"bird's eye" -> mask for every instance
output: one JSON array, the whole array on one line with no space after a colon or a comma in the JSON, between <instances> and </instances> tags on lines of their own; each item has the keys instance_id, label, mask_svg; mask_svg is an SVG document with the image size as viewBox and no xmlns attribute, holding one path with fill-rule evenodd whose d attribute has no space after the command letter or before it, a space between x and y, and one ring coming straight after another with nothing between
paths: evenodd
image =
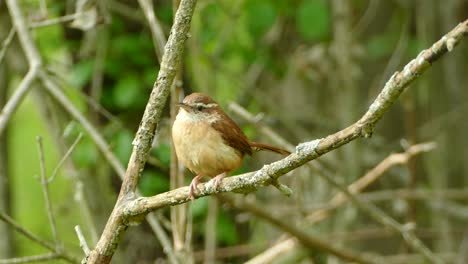
<instances>
[{"instance_id":1,"label":"bird's eye","mask_svg":"<svg viewBox=\"0 0 468 264\"><path fill-rule=\"evenodd\" d=\"M203 106L199 105L195 108L199 111L202 111L204 109Z\"/></svg>"}]
</instances>

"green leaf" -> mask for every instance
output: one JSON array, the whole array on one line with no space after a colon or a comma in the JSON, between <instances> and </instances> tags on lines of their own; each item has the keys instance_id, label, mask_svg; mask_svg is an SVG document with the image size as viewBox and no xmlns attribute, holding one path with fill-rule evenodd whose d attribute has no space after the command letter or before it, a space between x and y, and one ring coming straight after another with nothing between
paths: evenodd
<instances>
[{"instance_id":1,"label":"green leaf","mask_svg":"<svg viewBox=\"0 0 468 264\"><path fill-rule=\"evenodd\" d=\"M170 165L171 153L171 149L170 144L168 144L160 143L158 147L153 150L152 152L157 158L165 167L169 167Z\"/></svg>"},{"instance_id":2,"label":"green leaf","mask_svg":"<svg viewBox=\"0 0 468 264\"><path fill-rule=\"evenodd\" d=\"M375 35L370 38L368 42L367 47L368 53L370 58L375 59L379 59L386 56L390 55L394 46L394 42L392 36L386 33L383 34Z\"/></svg>"},{"instance_id":3,"label":"green leaf","mask_svg":"<svg viewBox=\"0 0 468 264\"><path fill-rule=\"evenodd\" d=\"M275 22L277 15L277 13L273 5L270 1L264 1L254 0L247 2L246 6L248 21L249 28L252 34L258 36L262 36L266 31L272 27Z\"/></svg>"},{"instance_id":4,"label":"green leaf","mask_svg":"<svg viewBox=\"0 0 468 264\"><path fill-rule=\"evenodd\" d=\"M225 15L219 5L215 3L208 3L200 12L200 17L201 23L200 25L199 36L203 47L206 52L213 52L214 48L218 45L219 38L217 37L220 31L220 26L223 22Z\"/></svg>"},{"instance_id":5,"label":"green leaf","mask_svg":"<svg viewBox=\"0 0 468 264\"><path fill-rule=\"evenodd\" d=\"M84 137L81 141L76 147L73 153L73 158L78 165L78 166L83 167L89 167L95 165L98 158L98 152L96 147L92 141L88 138Z\"/></svg>"},{"instance_id":6,"label":"green leaf","mask_svg":"<svg viewBox=\"0 0 468 264\"><path fill-rule=\"evenodd\" d=\"M168 176L162 174L155 171L144 171L139 182L139 186L143 196L149 196L157 194L162 193L169 190L169 183Z\"/></svg>"},{"instance_id":7,"label":"green leaf","mask_svg":"<svg viewBox=\"0 0 468 264\"><path fill-rule=\"evenodd\" d=\"M198 199L197 199L192 202L192 213L193 219L199 219L202 217L206 216L208 207L208 199L213 198L211 197L202 197Z\"/></svg>"},{"instance_id":8,"label":"green leaf","mask_svg":"<svg viewBox=\"0 0 468 264\"><path fill-rule=\"evenodd\" d=\"M69 83L74 87L76 87L80 88L90 81L93 72L95 59L93 58L87 60L83 60L75 64L71 71L71 72L68 78Z\"/></svg>"},{"instance_id":9,"label":"green leaf","mask_svg":"<svg viewBox=\"0 0 468 264\"><path fill-rule=\"evenodd\" d=\"M115 140L115 146L114 151L117 156L119 159L123 164L127 164L128 161L131 154L132 148L132 146L133 134L126 130L123 130L116 135Z\"/></svg>"},{"instance_id":10,"label":"green leaf","mask_svg":"<svg viewBox=\"0 0 468 264\"><path fill-rule=\"evenodd\" d=\"M139 100L142 93L142 87L140 78L137 77L136 74L131 74L131 73L123 76L118 80L115 87L113 91L113 100L115 105L121 108L129 108L138 104L140 100Z\"/></svg>"},{"instance_id":11,"label":"green leaf","mask_svg":"<svg viewBox=\"0 0 468 264\"><path fill-rule=\"evenodd\" d=\"M217 237L219 241L228 245L233 245L237 243L238 243L239 239L237 232L236 226L234 222L224 211L220 211L217 224Z\"/></svg>"},{"instance_id":12,"label":"green leaf","mask_svg":"<svg viewBox=\"0 0 468 264\"><path fill-rule=\"evenodd\" d=\"M327 1L321 0L304 0L299 6L298 10L297 8L296 21L297 29L302 38L306 40L324 40L328 35L330 31L330 15L329 7Z\"/></svg>"}]
</instances>

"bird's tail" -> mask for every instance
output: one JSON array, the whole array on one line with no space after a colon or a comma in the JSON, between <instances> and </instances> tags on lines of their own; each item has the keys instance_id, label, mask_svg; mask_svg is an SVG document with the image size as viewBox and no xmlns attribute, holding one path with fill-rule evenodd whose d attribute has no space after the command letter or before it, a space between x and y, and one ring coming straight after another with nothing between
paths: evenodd
<instances>
[{"instance_id":1,"label":"bird's tail","mask_svg":"<svg viewBox=\"0 0 468 264\"><path fill-rule=\"evenodd\" d=\"M274 152L279 154L288 155L292 153L284 149L276 147L266 144L254 142L249 142L252 149L257 150L255 151L262 150L266 150Z\"/></svg>"}]
</instances>

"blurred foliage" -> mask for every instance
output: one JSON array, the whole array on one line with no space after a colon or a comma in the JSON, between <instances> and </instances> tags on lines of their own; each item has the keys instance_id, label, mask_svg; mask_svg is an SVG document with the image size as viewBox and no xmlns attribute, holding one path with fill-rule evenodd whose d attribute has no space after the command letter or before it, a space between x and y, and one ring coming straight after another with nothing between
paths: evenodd
<instances>
[{"instance_id":1,"label":"blurred foliage","mask_svg":"<svg viewBox=\"0 0 468 264\"><path fill-rule=\"evenodd\" d=\"M204 0L198 2L183 60L184 93L196 91L211 94L225 109L229 101L236 101L255 114L264 113L258 121L270 126L293 144L327 135L354 122L344 116L360 116L388 77L467 15L462 0L451 1L449 9L442 1L428 1L423 5L414 1L377 1L355 0L342 3L350 10L342 16L337 16L334 1L318 0ZM109 142L110 149L125 166L133 148L132 141L159 70L151 35L136 0L105 1L107 7L97 28L84 32L70 27L68 23L33 29L34 38L50 71L77 108L87 116ZM435 139L440 145L439 151L413 166L392 169L386 177L371 187L370 191L400 188L446 188L468 182L463 153L467 146L466 136L461 132L442 130L456 121L466 135L467 124L463 118L467 93L462 91L467 82L466 63L466 48L460 47L432 69L405 94L379 125L372 140L356 142L322 158L326 170L347 183L353 179L346 165L354 162L358 174L363 174L391 152L402 150L400 143L402 137L412 143ZM11 122L9 136L14 218L40 236L51 240L39 182L33 178L39 171L35 136L44 136L48 173L52 171L61 155L51 134L48 121L36 110L37 102L28 96ZM94 219L100 232L113 206L120 182L90 137L85 132L71 159L84 182ZM293 199L285 199L272 188L262 188L255 195L259 204L295 224L301 223L312 204L326 202L333 191L313 174L299 170L281 179L295 190ZM218 213L216 230L218 246L233 246L247 244L270 244L277 240L279 231L241 212L222 206ZM444 250L461 241L450 226L461 227L447 217L436 215L429 205L402 199L386 201L382 206L403 222L415 222L448 235L433 243L434 248ZM149 196L170 190L170 163L171 159L169 113L167 106L151 154L155 162L147 165L139 183L142 195ZM81 255L72 227L80 223L89 238L84 218L73 203L71 177L62 172L51 185L60 236L68 248ZM313 231L324 235L367 227L370 220L352 208L347 208ZM205 197L190 203L190 213L193 218L194 250L203 250L208 201L212 197ZM142 263L150 263L165 254L156 241L152 245L145 237L124 246L121 259L115 259L115 263L134 263L124 257L143 244L154 247L140 256ZM405 247L396 240L386 245L386 238L376 243L366 240L349 243L340 239L340 244L391 254L401 253ZM156 0L155 12L167 36L173 19L172 1ZM47 0L49 18L72 14L73 1ZM59 117L64 139L69 145L83 129L80 124L70 122L67 115ZM258 154L247 159L236 174L257 169L279 157ZM43 253L40 247L17 235L18 256ZM334 31L339 26L347 28L351 38L345 50L335 48ZM256 125L249 125L231 114L251 140L269 142L257 130ZM39 1L23 1L22 5L31 23L38 20ZM12 69L11 91L16 87L26 68L24 60L15 57L12 65L23 64L21 70ZM249 256L230 257L225 263L243 263ZM310 256L303 252L291 258L298 262ZM170 218L169 210L162 210L162 218ZM185 172L187 185L194 175ZM404 45L400 52L395 52L401 40ZM143 226L143 234L152 235Z\"/></svg>"}]
</instances>

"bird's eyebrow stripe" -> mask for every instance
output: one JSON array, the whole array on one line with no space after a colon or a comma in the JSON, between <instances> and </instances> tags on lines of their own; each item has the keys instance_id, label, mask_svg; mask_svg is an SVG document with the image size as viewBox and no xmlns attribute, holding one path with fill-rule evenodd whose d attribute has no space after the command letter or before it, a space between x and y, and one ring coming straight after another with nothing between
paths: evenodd
<instances>
[{"instance_id":1,"label":"bird's eyebrow stripe","mask_svg":"<svg viewBox=\"0 0 468 264\"><path fill-rule=\"evenodd\" d=\"M198 107L200 106L204 108L212 108L217 106L217 104L215 103L206 104L202 103L196 103L192 106Z\"/></svg>"}]
</instances>

